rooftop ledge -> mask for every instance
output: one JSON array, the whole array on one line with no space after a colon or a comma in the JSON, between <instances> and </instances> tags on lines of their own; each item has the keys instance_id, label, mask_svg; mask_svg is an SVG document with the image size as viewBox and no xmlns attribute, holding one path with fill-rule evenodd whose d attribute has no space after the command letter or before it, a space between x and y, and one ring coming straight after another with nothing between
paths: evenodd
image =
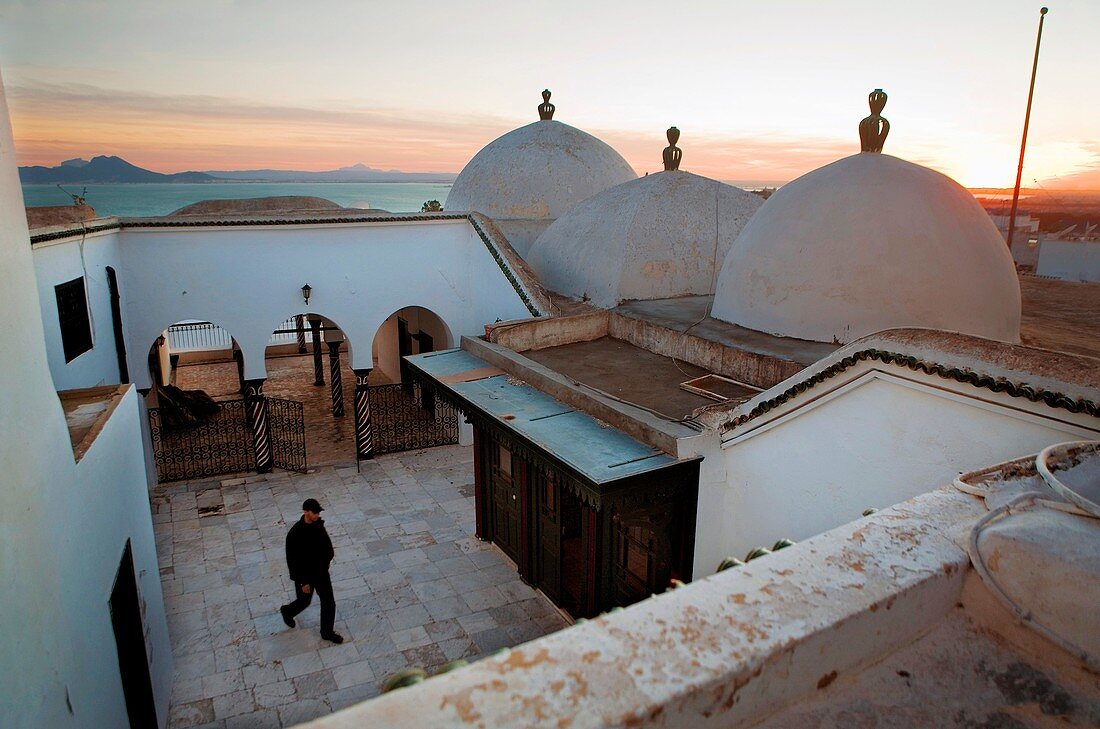
<instances>
[{"instance_id":1,"label":"rooftop ledge","mask_svg":"<svg viewBox=\"0 0 1100 729\"><path fill-rule=\"evenodd\" d=\"M74 453L75 460L79 462L90 448L128 389L130 385L111 385L64 391L58 393L65 414Z\"/></svg>"},{"instance_id":2,"label":"rooftop ledge","mask_svg":"<svg viewBox=\"0 0 1100 729\"><path fill-rule=\"evenodd\" d=\"M1085 725L1100 709L1100 686L1074 657L1015 625L974 574L965 547L970 530L987 511L982 498L946 486L767 556L612 613L310 723L314 729L341 729L366 726L447 727L559 726L564 727L683 726L778 726L875 725L889 715L903 726L995 726L1076 725L1047 706L1052 695ZM1008 711L1030 719L1026 724L981 722Z\"/></svg>"}]
</instances>

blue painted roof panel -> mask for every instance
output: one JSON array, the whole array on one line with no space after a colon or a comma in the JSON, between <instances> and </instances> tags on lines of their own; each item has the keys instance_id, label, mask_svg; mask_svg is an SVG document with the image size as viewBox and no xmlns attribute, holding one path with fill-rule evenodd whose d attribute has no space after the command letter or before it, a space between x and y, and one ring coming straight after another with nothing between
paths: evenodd
<instances>
[{"instance_id":1,"label":"blue painted roof panel","mask_svg":"<svg viewBox=\"0 0 1100 729\"><path fill-rule=\"evenodd\" d=\"M504 374L498 374L468 381L446 381L446 378L460 378L463 373L491 372L494 368L484 361L462 350L449 350L406 358L416 367L436 379L439 384L498 420L502 425L521 434L555 457L563 461L596 483L604 483L665 467L678 461L659 450L644 444L610 426L603 425L590 415L580 412L527 384Z\"/></svg>"}]
</instances>

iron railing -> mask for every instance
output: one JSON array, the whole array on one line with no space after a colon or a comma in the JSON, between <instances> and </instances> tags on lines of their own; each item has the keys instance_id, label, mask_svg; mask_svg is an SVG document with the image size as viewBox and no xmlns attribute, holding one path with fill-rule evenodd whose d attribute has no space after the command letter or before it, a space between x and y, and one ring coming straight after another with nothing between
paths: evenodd
<instances>
[{"instance_id":1,"label":"iron railing","mask_svg":"<svg viewBox=\"0 0 1100 729\"><path fill-rule=\"evenodd\" d=\"M247 423L244 399L219 401L220 411L210 418L196 425L184 427L168 427L164 425L159 407L148 411L154 457L159 481L164 482L255 470L255 460L252 432Z\"/></svg>"},{"instance_id":2,"label":"iron railing","mask_svg":"<svg viewBox=\"0 0 1100 729\"><path fill-rule=\"evenodd\" d=\"M240 399L218 401L219 410L215 415L195 425L170 427L164 424L160 408L150 408L148 413L153 451L159 482L201 478L255 470L256 464L253 434L247 420L245 400ZM267 405L274 466L304 473L307 468L303 407L300 402L268 397Z\"/></svg>"},{"instance_id":3,"label":"iron railing","mask_svg":"<svg viewBox=\"0 0 1100 729\"><path fill-rule=\"evenodd\" d=\"M450 404L423 390L418 382L380 385L368 387L373 435L374 452L378 454L411 450L458 443L459 422L457 410Z\"/></svg>"},{"instance_id":4,"label":"iron railing","mask_svg":"<svg viewBox=\"0 0 1100 729\"><path fill-rule=\"evenodd\" d=\"M192 321L172 325L168 329L168 344L172 352L207 351L228 350L232 348L232 337L230 333L212 322L204 321ZM293 344L297 344L297 323L295 317L291 317L280 324L268 339L268 346ZM304 322L303 330L306 341L310 342L311 332L308 322ZM322 332L333 327L322 327Z\"/></svg>"}]
</instances>

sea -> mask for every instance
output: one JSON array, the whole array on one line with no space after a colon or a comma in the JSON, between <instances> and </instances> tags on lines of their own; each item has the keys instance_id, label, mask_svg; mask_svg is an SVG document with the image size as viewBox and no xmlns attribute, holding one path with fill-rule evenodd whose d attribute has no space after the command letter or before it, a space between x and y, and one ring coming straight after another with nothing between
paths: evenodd
<instances>
[{"instance_id":1,"label":"sea","mask_svg":"<svg viewBox=\"0 0 1100 729\"><path fill-rule=\"evenodd\" d=\"M324 198L345 207L382 209L391 212L420 212L423 204L431 200L438 200L446 209L446 200L451 187L450 183L350 183L334 182L290 183L246 182L169 183L66 184L63 191L57 185L41 184L23 184L22 188L26 207L72 204L70 193L84 196L87 203L101 216L139 217L164 216L193 203L211 199L237 199L276 196L307 196ZM779 187L783 182L751 180L730 180L725 182L748 190Z\"/></svg>"},{"instance_id":2,"label":"sea","mask_svg":"<svg viewBox=\"0 0 1100 729\"><path fill-rule=\"evenodd\" d=\"M235 199L277 196L308 196L324 198L345 207L372 208L396 212L419 212L424 202L437 199L445 206L451 183L297 183L226 182L197 184L173 183L145 183L65 185L65 192L54 185L22 185L26 207L71 204L71 198L67 193L82 194L98 216L146 217L167 215L187 205L209 199Z\"/></svg>"}]
</instances>

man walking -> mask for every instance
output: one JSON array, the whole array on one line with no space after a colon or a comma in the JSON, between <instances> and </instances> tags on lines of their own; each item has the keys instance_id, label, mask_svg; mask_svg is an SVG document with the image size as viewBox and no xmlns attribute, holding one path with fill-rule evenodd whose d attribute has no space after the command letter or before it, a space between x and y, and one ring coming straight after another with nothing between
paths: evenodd
<instances>
[{"instance_id":1,"label":"man walking","mask_svg":"<svg viewBox=\"0 0 1100 729\"><path fill-rule=\"evenodd\" d=\"M304 610L310 603L314 592L318 594L321 604L321 638L338 644L343 642L343 637L334 632L335 603L328 569L334 555L333 546L320 515L322 508L317 499L309 498L302 504L303 516L290 530L286 539L286 555L290 576L295 585L296 598L291 604L280 606L280 612L287 627L295 627L294 617Z\"/></svg>"}]
</instances>

